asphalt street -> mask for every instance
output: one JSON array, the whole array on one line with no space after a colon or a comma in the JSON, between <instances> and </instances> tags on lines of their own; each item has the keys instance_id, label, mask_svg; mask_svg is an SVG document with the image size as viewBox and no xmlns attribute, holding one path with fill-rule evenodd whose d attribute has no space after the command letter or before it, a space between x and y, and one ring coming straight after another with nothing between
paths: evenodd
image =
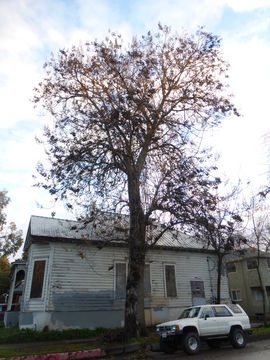
<instances>
[{"instance_id":1,"label":"asphalt street","mask_svg":"<svg viewBox=\"0 0 270 360\"><path fill-rule=\"evenodd\" d=\"M118 359L133 360L142 359L165 360L179 360L183 359L196 360L270 360L270 340L264 340L262 341L248 343L245 349L234 349L229 345L225 345L218 349L209 349L205 344L202 348L199 354L194 356L187 355L182 351L178 351L172 355L168 355L160 352L149 352L142 354L137 353L118 357Z\"/></svg>"},{"instance_id":2,"label":"asphalt street","mask_svg":"<svg viewBox=\"0 0 270 360\"><path fill-rule=\"evenodd\" d=\"M270 340L263 340L265 341L260 341L247 344L246 348L240 350L232 348L230 345L225 345L218 349L213 350L206 347L202 349L200 353L196 356L196 360L203 359L212 360L217 359L244 360L270 360ZM177 359L188 359L190 360L191 356L187 355L184 352L180 351L173 354L175 355L170 356L160 353L155 353L158 355L153 358L156 359L164 359L162 360L168 359L172 360Z\"/></svg>"}]
</instances>

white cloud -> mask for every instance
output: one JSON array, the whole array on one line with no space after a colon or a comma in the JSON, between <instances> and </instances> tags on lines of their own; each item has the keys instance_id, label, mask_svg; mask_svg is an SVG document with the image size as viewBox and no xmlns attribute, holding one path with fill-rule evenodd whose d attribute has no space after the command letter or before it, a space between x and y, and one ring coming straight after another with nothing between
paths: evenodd
<instances>
[{"instance_id":1,"label":"white cloud","mask_svg":"<svg viewBox=\"0 0 270 360\"><path fill-rule=\"evenodd\" d=\"M210 26L217 23L222 14L222 5L217 1L213 3L213 1L207 0L179 1L177 0L161 1L150 0L141 2L139 1L136 2L137 17L143 19L144 25L147 24L146 28L152 29L156 29L158 22L167 25L173 26L174 29L181 30L182 28L196 30L198 26L205 25Z\"/></svg>"},{"instance_id":2,"label":"white cloud","mask_svg":"<svg viewBox=\"0 0 270 360\"><path fill-rule=\"evenodd\" d=\"M270 126L268 106L270 74L270 69L268 65L270 60L270 44L255 36L247 37L244 29L243 34L238 34L226 37L223 42L224 55L229 61L231 65L230 70L230 80L231 88L235 96L234 100L236 105L241 113L241 117L237 119L225 120L222 128L214 133L215 138L214 141L216 147L222 154L220 161L220 165L221 171L225 171L230 177L247 179L251 181L254 188L258 188L267 181L267 171L269 171L269 167L266 148L264 142L264 135L270 132Z\"/></svg>"},{"instance_id":3,"label":"white cloud","mask_svg":"<svg viewBox=\"0 0 270 360\"><path fill-rule=\"evenodd\" d=\"M230 7L235 11L237 12L250 11L256 10L267 6L270 6L270 0L223 0L224 5L226 5Z\"/></svg>"}]
</instances>

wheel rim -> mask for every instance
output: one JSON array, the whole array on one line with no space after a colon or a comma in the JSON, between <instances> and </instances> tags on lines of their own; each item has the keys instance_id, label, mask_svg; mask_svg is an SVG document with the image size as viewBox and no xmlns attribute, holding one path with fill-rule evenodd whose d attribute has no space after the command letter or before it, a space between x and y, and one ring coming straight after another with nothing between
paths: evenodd
<instances>
[{"instance_id":1,"label":"wheel rim","mask_svg":"<svg viewBox=\"0 0 270 360\"><path fill-rule=\"evenodd\" d=\"M188 344L189 348L193 351L197 350L198 346L198 342L196 338L194 337L190 337L188 340Z\"/></svg>"},{"instance_id":2,"label":"wheel rim","mask_svg":"<svg viewBox=\"0 0 270 360\"><path fill-rule=\"evenodd\" d=\"M244 341L244 337L243 336L239 331L236 335L236 340L239 345L243 345Z\"/></svg>"}]
</instances>

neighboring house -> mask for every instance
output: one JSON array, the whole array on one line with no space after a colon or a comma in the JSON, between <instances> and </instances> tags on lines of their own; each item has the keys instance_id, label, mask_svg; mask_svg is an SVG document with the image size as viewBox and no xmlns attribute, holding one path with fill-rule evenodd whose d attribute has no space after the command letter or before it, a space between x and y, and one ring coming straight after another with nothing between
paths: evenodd
<instances>
[{"instance_id":1,"label":"neighboring house","mask_svg":"<svg viewBox=\"0 0 270 360\"><path fill-rule=\"evenodd\" d=\"M17 260L11 264L11 272L12 276L11 281L12 296L8 296L8 302L7 311L11 310L13 304L18 304L18 306L21 302L24 287L24 283L26 268L26 262L22 260Z\"/></svg>"},{"instance_id":2,"label":"neighboring house","mask_svg":"<svg viewBox=\"0 0 270 360\"><path fill-rule=\"evenodd\" d=\"M250 317L255 318L260 318L263 314L263 295L259 280L257 269L257 263L256 250L247 252L244 256L238 257L226 263L231 297L232 301L239 304L243 307ZM263 285L265 289L265 296L267 315L270 318L270 254L264 253L260 256L260 269Z\"/></svg>"},{"instance_id":3,"label":"neighboring house","mask_svg":"<svg viewBox=\"0 0 270 360\"><path fill-rule=\"evenodd\" d=\"M106 219L94 220L85 227L79 223L72 221L32 216L30 222L24 248L28 255L26 275L18 320L20 328L49 329L80 328L113 327L123 327L125 298L125 288L128 265L128 248L127 244L128 228L127 221L116 215L111 215ZM213 251L204 249L203 244L178 232L165 232L154 248L149 249L146 254L145 273L145 317L147 326L171 319L175 319L184 308L193 304L201 304L213 302L216 292L217 273L216 268L216 256ZM230 301L227 277L222 275L222 301ZM149 243L155 239L156 227L148 230L148 239ZM13 324L9 319L10 313L6 312L5 325Z\"/></svg>"},{"instance_id":4,"label":"neighboring house","mask_svg":"<svg viewBox=\"0 0 270 360\"><path fill-rule=\"evenodd\" d=\"M25 261L21 260L17 260L11 264L11 275L12 273L10 289L8 296L7 308L8 314L9 324L14 325L18 324L18 319L20 308L24 287L24 282L26 270L26 265Z\"/></svg>"}]
</instances>

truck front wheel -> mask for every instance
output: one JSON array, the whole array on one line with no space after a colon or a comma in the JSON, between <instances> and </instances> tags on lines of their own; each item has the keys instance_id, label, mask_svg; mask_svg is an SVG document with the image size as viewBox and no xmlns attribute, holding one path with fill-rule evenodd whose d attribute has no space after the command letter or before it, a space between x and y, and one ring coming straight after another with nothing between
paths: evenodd
<instances>
[{"instance_id":1,"label":"truck front wheel","mask_svg":"<svg viewBox=\"0 0 270 360\"><path fill-rule=\"evenodd\" d=\"M185 334L184 333L183 342L183 349L186 353L190 355L194 355L198 353L200 349L200 340L198 334L195 332L189 332Z\"/></svg>"}]
</instances>

